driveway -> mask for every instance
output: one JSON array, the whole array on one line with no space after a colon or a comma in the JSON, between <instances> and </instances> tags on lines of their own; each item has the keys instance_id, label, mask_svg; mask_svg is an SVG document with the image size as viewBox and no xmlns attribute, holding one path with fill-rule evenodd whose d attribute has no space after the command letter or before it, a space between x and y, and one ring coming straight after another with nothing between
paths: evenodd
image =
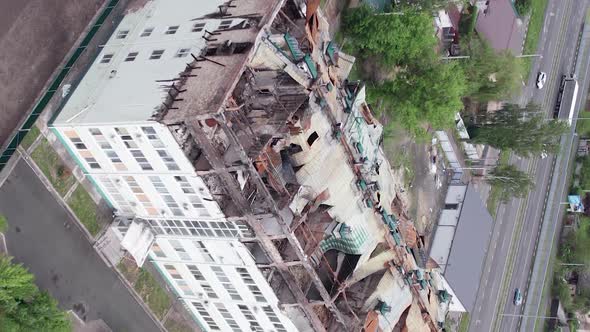
<instances>
[{"instance_id":1,"label":"driveway","mask_svg":"<svg viewBox=\"0 0 590 332\"><path fill-rule=\"evenodd\" d=\"M108 268L96 253L65 210L60 206L25 162L20 160L0 190L0 213L6 217L10 228L6 233L9 253L14 257L14 261L22 263L35 275L37 285L42 289L48 290L58 301L62 308L75 310L80 317L88 321L101 318L108 324L113 331L159 331L156 325L143 309L138 304L112 270Z\"/></svg>"}]
</instances>

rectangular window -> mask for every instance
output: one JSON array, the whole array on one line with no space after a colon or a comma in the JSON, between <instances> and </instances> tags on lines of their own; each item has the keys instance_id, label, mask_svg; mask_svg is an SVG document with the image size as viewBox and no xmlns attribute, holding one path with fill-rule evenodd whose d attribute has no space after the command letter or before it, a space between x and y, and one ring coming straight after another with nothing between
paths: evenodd
<instances>
[{"instance_id":1,"label":"rectangular window","mask_svg":"<svg viewBox=\"0 0 590 332\"><path fill-rule=\"evenodd\" d=\"M89 128L89 133L90 131L91 135L96 136L102 135L102 132L97 128Z\"/></svg>"},{"instance_id":2,"label":"rectangular window","mask_svg":"<svg viewBox=\"0 0 590 332\"><path fill-rule=\"evenodd\" d=\"M181 49L180 48L174 57L181 58L188 56L190 53L190 48L182 48Z\"/></svg>"},{"instance_id":3,"label":"rectangular window","mask_svg":"<svg viewBox=\"0 0 590 332\"><path fill-rule=\"evenodd\" d=\"M205 24L205 23L200 22L202 23L195 23L193 26L191 31L194 32L199 32L203 30L204 30Z\"/></svg>"},{"instance_id":4,"label":"rectangular window","mask_svg":"<svg viewBox=\"0 0 590 332\"><path fill-rule=\"evenodd\" d=\"M160 49L158 50L154 50L150 56L149 59L151 60L160 59L164 53L165 50Z\"/></svg>"},{"instance_id":5,"label":"rectangular window","mask_svg":"<svg viewBox=\"0 0 590 332\"><path fill-rule=\"evenodd\" d=\"M159 176L150 176L149 178L157 192L161 195L160 196L172 213L173 215L178 216L184 216L184 214L180 208L180 207L173 197L169 193L167 189Z\"/></svg>"},{"instance_id":6,"label":"rectangular window","mask_svg":"<svg viewBox=\"0 0 590 332\"><path fill-rule=\"evenodd\" d=\"M215 303L215 305L217 309L224 319L225 321L230 327L233 331L237 332L241 332L242 330L231 314L226 308L224 304L217 302L219 303Z\"/></svg>"},{"instance_id":7,"label":"rectangular window","mask_svg":"<svg viewBox=\"0 0 590 332\"><path fill-rule=\"evenodd\" d=\"M207 210L200 197L192 187L187 178L183 176L174 176L175 180L180 184L181 189L186 195L190 202L192 207L198 212L200 216L205 217L211 217Z\"/></svg>"},{"instance_id":8,"label":"rectangular window","mask_svg":"<svg viewBox=\"0 0 590 332\"><path fill-rule=\"evenodd\" d=\"M187 265L188 270L190 271L194 278L199 284L203 290L207 295L210 298L217 299L218 297L217 295L205 278L200 271L196 265L189 265L191 264Z\"/></svg>"},{"instance_id":9,"label":"rectangular window","mask_svg":"<svg viewBox=\"0 0 590 332\"><path fill-rule=\"evenodd\" d=\"M205 281L205 279L204 277L196 265L187 265L187 267L195 279L195 280L200 281Z\"/></svg>"},{"instance_id":10,"label":"rectangular window","mask_svg":"<svg viewBox=\"0 0 590 332\"><path fill-rule=\"evenodd\" d=\"M182 280L176 280L176 282L179 287L185 295L190 296L194 296L194 293L186 281Z\"/></svg>"},{"instance_id":11,"label":"rectangular window","mask_svg":"<svg viewBox=\"0 0 590 332\"><path fill-rule=\"evenodd\" d=\"M154 128L152 127L141 127L142 131L147 135L152 134L156 134L156 132Z\"/></svg>"},{"instance_id":12,"label":"rectangular window","mask_svg":"<svg viewBox=\"0 0 590 332\"><path fill-rule=\"evenodd\" d=\"M250 327L253 332L264 332L263 328L261 327L252 311L248 306L242 304L238 304L238 308L239 308L242 314L248 321Z\"/></svg>"},{"instance_id":13,"label":"rectangular window","mask_svg":"<svg viewBox=\"0 0 590 332\"><path fill-rule=\"evenodd\" d=\"M262 308L264 312L277 330L277 332L287 332L283 325L281 324L280 320L274 311L271 306L266 306Z\"/></svg>"},{"instance_id":14,"label":"rectangular window","mask_svg":"<svg viewBox=\"0 0 590 332\"><path fill-rule=\"evenodd\" d=\"M218 326L210 315L208 311L203 305L202 303L198 302L192 302L192 304L195 309L201 317L202 319L208 327L212 330L216 331L220 331L220 330L219 326Z\"/></svg>"},{"instance_id":15,"label":"rectangular window","mask_svg":"<svg viewBox=\"0 0 590 332\"><path fill-rule=\"evenodd\" d=\"M233 300L242 301L242 299L237 290L233 284L227 276L221 267L217 266L211 266L211 269L215 274L220 283L222 284L224 289L226 290L228 294Z\"/></svg>"},{"instance_id":16,"label":"rectangular window","mask_svg":"<svg viewBox=\"0 0 590 332\"><path fill-rule=\"evenodd\" d=\"M88 152L86 145L82 141L75 131L67 131L65 133L75 147L79 150L80 156L84 159L91 169L101 169L100 165L94 157L90 150Z\"/></svg>"},{"instance_id":17,"label":"rectangular window","mask_svg":"<svg viewBox=\"0 0 590 332\"><path fill-rule=\"evenodd\" d=\"M100 63L106 64L110 62L114 56L114 54L112 53L107 53L109 54L104 54L100 61Z\"/></svg>"},{"instance_id":18,"label":"rectangular window","mask_svg":"<svg viewBox=\"0 0 590 332\"><path fill-rule=\"evenodd\" d=\"M87 148L85 144L83 143L82 142L80 138L70 138L70 139L74 145L78 150L86 150Z\"/></svg>"},{"instance_id":19,"label":"rectangular window","mask_svg":"<svg viewBox=\"0 0 590 332\"><path fill-rule=\"evenodd\" d=\"M126 166L122 162L122 161L117 154L112 148L112 147L103 134L100 129L96 128L89 128L89 131L92 135L96 142L101 148L113 164L117 170L127 170Z\"/></svg>"},{"instance_id":20,"label":"rectangular window","mask_svg":"<svg viewBox=\"0 0 590 332\"><path fill-rule=\"evenodd\" d=\"M124 61L127 62L129 62L133 61L137 58L138 54L138 52L130 52L127 56Z\"/></svg>"},{"instance_id":21,"label":"rectangular window","mask_svg":"<svg viewBox=\"0 0 590 332\"><path fill-rule=\"evenodd\" d=\"M218 30L222 30L227 29L231 26L232 22L232 20L223 20L225 21L221 21L220 26L219 24Z\"/></svg>"},{"instance_id":22,"label":"rectangular window","mask_svg":"<svg viewBox=\"0 0 590 332\"><path fill-rule=\"evenodd\" d=\"M180 26L169 26L167 30L165 32L166 35L170 35L174 34L178 31L179 27Z\"/></svg>"},{"instance_id":23,"label":"rectangular window","mask_svg":"<svg viewBox=\"0 0 590 332\"><path fill-rule=\"evenodd\" d=\"M185 220L181 222L177 220L173 222L172 220L166 221L162 221L152 220L152 225L153 229L162 234L174 235L177 234L191 235L197 237L216 238L214 237L231 238L255 237L248 225L242 223L238 223L219 221L195 221Z\"/></svg>"},{"instance_id":24,"label":"rectangular window","mask_svg":"<svg viewBox=\"0 0 590 332\"><path fill-rule=\"evenodd\" d=\"M167 150L163 149L165 147L163 143L160 139L155 130L151 127L141 127L142 130L147 137L150 143L156 150L156 151L166 166L168 170L175 171L180 169L173 158L168 154Z\"/></svg>"},{"instance_id":25,"label":"rectangular window","mask_svg":"<svg viewBox=\"0 0 590 332\"><path fill-rule=\"evenodd\" d=\"M215 261L214 260L214 259L207 248L202 241L193 241L193 243L199 253L204 259L205 261L210 263Z\"/></svg>"},{"instance_id":26,"label":"rectangular window","mask_svg":"<svg viewBox=\"0 0 590 332\"><path fill-rule=\"evenodd\" d=\"M147 37L151 35L155 28L153 27L147 27L149 28L145 28L141 34L140 37Z\"/></svg>"},{"instance_id":27,"label":"rectangular window","mask_svg":"<svg viewBox=\"0 0 590 332\"><path fill-rule=\"evenodd\" d=\"M252 293L254 296L257 302L266 302L266 300L262 292L256 284L246 268L238 267L240 268L236 268L236 272L239 274L241 278L244 283Z\"/></svg>"},{"instance_id":28,"label":"rectangular window","mask_svg":"<svg viewBox=\"0 0 590 332\"><path fill-rule=\"evenodd\" d=\"M123 39L127 37L129 33L129 30L119 30L117 33L116 38L119 39Z\"/></svg>"},{"instance_id":29,"label":"rectangular window","mask_svg":"<svg viewBox=\"0 0 590 332\"><path fill-rule=\"evenodd\" d=\"M182 260L191 260L191 258L189 254L186 251L184 247L179 241L175 240L170 240L169 242L180 258Z\"/></svg>"},{"instance_id":30,"label":"rectangular window","mask_svg":"<svg viewBox=\"0 0 590 332\"><path fill-rule=\"evenodd\" d=\"M165 254L158 244L154 243L151 248L155 255L160 258L166 258L166 256Z\"/></svg>"},{"instance_id":31,"label":"rectangular window","mask_svg":"<svg viewBox=\"0 0 590 332\"><path fill-rule=\"evenodd\" d=\"M127 200L123 198L119 191L112 180L107 176L100 176L99 178L101 183L106 189L110 197L112 197L115 202L123 213L133 213L131 206Z\"/></svg>"},{"instance_id":32,"label":"rectangular window","mask_svg":"<svg viewBox=\"0 0 590 332\"><path fill-rule=\"evenodd\" d=\"M154 170L150 164L145 157L141 151L142 150L138 150L138 145L136 144L126 128L115 128L115 130L136 161L139 165L142 170Z\"/></svg>"},{"instance_id":33,"label":"rectangular window","mask_svg":"<svg viewBox=\"0 0 590 332\"><path fill-rule=\"evenodd\" d=\"M171 276L174 280L182 279L182 277L175 267L175 266L168 264L164 265L164 266L167 271Z\"/></svg>"}]
</instances>

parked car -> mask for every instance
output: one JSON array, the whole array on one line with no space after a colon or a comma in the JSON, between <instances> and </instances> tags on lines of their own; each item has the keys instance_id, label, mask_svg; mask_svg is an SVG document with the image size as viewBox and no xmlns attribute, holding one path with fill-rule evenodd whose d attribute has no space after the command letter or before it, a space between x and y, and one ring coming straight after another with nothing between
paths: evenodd
<instances>
[{"instance_id":1,"label":"parked car","mask_svg":"<svg viewBox=\"0 0 590 332\"><path fill-rule=\"evenodd\" d=\"M521 305L523 300L521 292L519 288L516 288L515 290L514 297L513 301L514 305L519 306Z\"/></svg>"},{"instance_id":2,"label":"parked car","mask_svg":"<svg viewBox=\"0 0 590 332\"><path fill-rule=\"evenodd\" d=\"M537 78L537 80L536 85L538 89L542 89L543 88L547 78L547 74L544 72L539 72Z\"/></svg>"}]
</instances>

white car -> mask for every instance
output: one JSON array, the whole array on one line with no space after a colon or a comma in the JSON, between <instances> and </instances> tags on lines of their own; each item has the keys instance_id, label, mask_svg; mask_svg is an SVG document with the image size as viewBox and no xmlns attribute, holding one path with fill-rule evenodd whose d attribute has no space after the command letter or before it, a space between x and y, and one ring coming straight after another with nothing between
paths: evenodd
<instances>
[{"instance_id":1,"label":"white car","mask_svg":"<svg viewBox=\"0 0 590 332\"><path fill-rule=\"evenodd\" d=\"M538 75L536 83L536 85L538 89L542 89L545 83L547 78L547 74L544 72L539 72Z\"/></svg>"},{"instance_id":2,"label":"white car","mask_svg":"<svg viewBox=\"0 0 590 332\"><path fill-rule=\"evenodd\" d=\"M522 304L523 300L521 292L519 288L516 288L515 291L514 295L513 302L515 306L519 306Z\"/></svg>"},{"instance_id":3,"label":"white car","mask_svg":"<svg viewBox=\"0 0 590 332\"><path fill-rule=\"evenodd\" d=\"M542 158L540 159L545 159L548 155L545 151L543 151L540 156Z\"/></svg>"}]
</instances>

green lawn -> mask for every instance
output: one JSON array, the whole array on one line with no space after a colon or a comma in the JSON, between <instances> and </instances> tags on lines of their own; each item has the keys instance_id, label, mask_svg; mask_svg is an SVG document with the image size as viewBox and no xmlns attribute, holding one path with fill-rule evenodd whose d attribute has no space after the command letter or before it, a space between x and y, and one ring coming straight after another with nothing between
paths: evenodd
<instances>
[{"instance_id":1,"label":"green lawn","mask_svg":"<svg viewBox=\"0 0 590 332\"><path fill-rule=\"evenodd\" d=\"M57 192L62 196L66 193L76 180L72 175L70 170L65 166L57 153L53 149L44 137L40 143L31 154L32 157L35 162L49 180Z\"/></svg>"},{"instance_id":2,"label":"green lawn","mask_svg":"<svg viewBox=\"0 0 590 332\"><path fill-rule=\"evenodd\" d=\"M68 200L68 204L72 209L78 218L86 228L93 236L97 235L101 228L97 222L96 213L98 208L86 190L80 185L79 185Z\"/></svg>"},{"instance_id":3,"label":"green lawn","mask_svg":"<svg viewBox=\"0 0 590 332\"><path fill-rule=\"evenodd\" d=\"M523 54L532 54L536 53L537 48L540 35L544 21L545 10L547 5L548 0L531 0L531 11L529 24L525 42L524 45ZM525 58L523 62L525 76L529 74L532 64L533 59L529 58Z\"/></svg>"},{"instance_id":4,"label":"green lawn","mask_svg":"<svg viewBox=\"0 0 590 332\"><path fill-rule=\"evenodd\" d=\"M21 140L21 145L23 149L27 150L30 147L40 134L40 131L37 126L33 126L22 141Z\"/></svg>"},{"instance_id":5,"label":"green lawn","mask_svg":"<svg viewBox=\"0 0 590 332\"><path fill-rule=\"evenodd\" d=\"M467 332L469 327L470 318L469 314L465 312L465 313L462 314L460 323L458 332Z\"/></svg>"},{"instance_id":6,"label":"green lawn","mask_svg":"<svg viewBox=\"0 0 590 332\"><path fill-rule=\"evenodd\" d=\"M489 194L487 201L487 208L491 215L495 218L497 210L499 203L503 200L502 193L500 188L496 186L491 186ZM509 161L510 155L510 151L504 151L500 153L498 162L498 166L503 165L507 165Z\"/></svg>"},{"instance_id":7,"label":"green lawn","mask_svg":"<svg viewBox=\"0 0 590 332\"><path fill-rule=\"evenodd\" d=\"M168 295L162 287L158 283L154 277L150 273L144 269L141 269L134 287L135 289L144 300L159 319L162 319L171 306L171 301Z\"/></svg>"},{"instance_id":8,"label":"green lawn","mask_svg":"<svg viewBox=\"0 0 590 332\"><path fill-rule=\"evenodd\" d=\"M588 118L588 120L578 120L577 123L576 128L576 132L582 137L590 137L590 112L589 112L585 110L579 113L579 117L582 118Z\"/></svg>"}]
</instances>

